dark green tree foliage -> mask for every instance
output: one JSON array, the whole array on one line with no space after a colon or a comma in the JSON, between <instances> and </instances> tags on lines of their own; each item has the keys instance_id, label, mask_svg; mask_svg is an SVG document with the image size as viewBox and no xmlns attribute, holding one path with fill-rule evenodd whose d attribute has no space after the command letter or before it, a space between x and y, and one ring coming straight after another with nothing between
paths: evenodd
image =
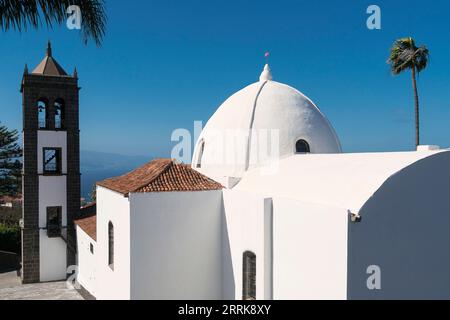
<instances>
[{"instance_id":1,"label":"dark green tree foliage","mask_svg":"<svg viewBox=\"0 0 450 320\"><path fill-rule=\"evenodd\" d=\"M20 253L21 249L21 230L18 224L12 224L0 222L0 250L9 252Z\"/></svg>"},{"instance_id":2,"label":"dark green tree foliage","mask_svg":"<svg viewBox=\"0 0 450 320\"><path fill-rule=\"evenodd\" d=\"M10 195L11 196L16 196L21 190L21 164L20 159L22 156L22 150L18 143L18 130L10 130L5 126L0 124L0 196Z\"/></svg>"}]
</instances>

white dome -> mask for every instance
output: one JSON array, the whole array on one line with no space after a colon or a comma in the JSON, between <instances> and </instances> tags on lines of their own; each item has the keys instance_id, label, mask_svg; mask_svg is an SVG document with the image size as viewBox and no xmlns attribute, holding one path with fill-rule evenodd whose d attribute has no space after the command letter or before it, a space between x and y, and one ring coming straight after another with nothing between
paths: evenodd
<instances>
[{"instance_id":1,"label":"white dome","mask_svg":"<svg viewBox=\"0 0 450 320\"><path fill-rule=\"evenodd\" d=\"M210 119L203 130L197 142L194 152L192 166L202 173L212 177L241 177L244 172L250 168L268 164L272 161L296 154L296 143L300 140L306 141L311 153L340 153L341 149L339 140L332 126L326 118L310 99L297 90L287 85L272 81L272 75L267 64L259 81L246 87L233 95L222 104Z\"/></svg>"}]
</instances>

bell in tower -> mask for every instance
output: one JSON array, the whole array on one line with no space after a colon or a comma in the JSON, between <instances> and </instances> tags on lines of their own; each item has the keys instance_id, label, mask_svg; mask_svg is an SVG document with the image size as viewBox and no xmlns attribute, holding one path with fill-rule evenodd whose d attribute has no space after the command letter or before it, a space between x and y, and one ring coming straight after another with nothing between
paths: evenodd
<instances>
[{"instance_id":1,"label":"bell in tower","mask_svg":"<svg viewBox=\"0 0 450 320\"><path fill-rule=\"evenodd\" d=\"M79 131L79 91L77 75L69 76L53 57L50 41L44 58L31 73L25 67L21 88L23 103L23 187L22 260L22 283L30 283L61 280L66 278L67 267L75 264L75 237L74 220L78 214L80 207Z\"/></svg>"}]
</instances>

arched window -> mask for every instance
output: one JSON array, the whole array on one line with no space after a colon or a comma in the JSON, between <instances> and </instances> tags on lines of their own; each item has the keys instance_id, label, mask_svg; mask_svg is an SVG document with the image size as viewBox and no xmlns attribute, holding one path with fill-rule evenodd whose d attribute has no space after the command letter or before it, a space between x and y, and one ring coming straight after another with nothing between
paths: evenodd
<instances>
[{"instance_id":1,"label":"arched window","mask_svg":"<svg viewBox=\"0 0 450 320\"><path fill-rule=\"evenodd\" d=\"M256 256L253 252L247 251L243 255L243 288L242 290L243 300L256 300Z\"/></svg>"},{"instance_id":2,"label":"arched window","mask_svg":"<svg viewBox=\"0 0 450 320\"><path fill-rule=\"evenodd\" d=\"M301 139L297 141L296 144L295 149L296 147L296 153L310 153L310 147L307 141Z\"/></svg>"},{"instance_id":3,"label":"arched window","mask_svg":"<svg viewBox=\"0 0 450 320\"><path fill-rule=\"evenodd\" d=\"M48 103L46 99L40 99L37 104L38 112L38 128L41 129L46 129L47 127L47 105Z\"/></svg>"},{"instance_id":4,"label":"arched window","mask_svg":"<svg viewBox=\"0 0 450 320\"><path fill-rule=\"evenodd\" d=\"M201 164L204 151L205 147L205 142L202 140L200 144L200 146L199 150L196 164L196 168L201 168Z\"/></svg>"},{"instance_id":5,"label":"arched window","mask_svg":"<svg viewBox=\"0 0 450 320\"><path fill-rule=\"evenodd\" d=\"M55 120L55 129L61 129L65 126L64 125L65 107L64 100L60 99L56 99L54 104Z\"/></svg>"},{"instance_id":6,"label":"arched window","mask_svg":"<svg viewBox=\"0 0 450 320\"><path fill-rule=\"evenodd\" d=\"M108 263L111 269L114 269L114 227L112 223L113 222L109 222L108 227Z\"/></svg>"}]
</instances>

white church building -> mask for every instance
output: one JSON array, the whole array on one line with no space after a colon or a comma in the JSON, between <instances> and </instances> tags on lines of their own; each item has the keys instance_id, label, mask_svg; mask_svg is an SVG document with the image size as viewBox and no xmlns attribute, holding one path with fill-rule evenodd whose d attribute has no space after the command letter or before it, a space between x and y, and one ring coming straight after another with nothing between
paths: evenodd
<instances>
[{"instance_id":1,"label":"white church building","mask_svg":"<svg viewBox=\"0 0 450 320\"><path fill-rule=\"evenodd\" d=\"M398 298L450 298L450 152L426 145L413 152L341 154L340 142L331 124L311 100L292 87L274 81L267 65L259 81L244 88L225 101L207 123L197 142L191 167L168 160L156 160L126 175L97 183L97 216L91 218L92 235L83 230L83 221L77 223L79 282L98 299L325 299ZM276 143L277 157L261 155L267 141L269 150ZM274 133L275 139L261 139Z\"/></svg>"},{"instance_id":2,"label":"white church building","mask_svg":"<svg viewBox=\"0 0 450 320\"><path fill-rule=\"evenodd\" d=\"M361 153L342 153L339 138L327 118L310 99L292 87L272 80L270 68L266 65L258 81L234 94L221 105L205 126L197 141L191 166L168 159L157 159L125 175L97 182L96 214L75 220L77 279L82 287L98 299L383 299L450 298L450 150L442 150L435 146L422 146L411 152Z\"/></svg>"}]
</instances>

